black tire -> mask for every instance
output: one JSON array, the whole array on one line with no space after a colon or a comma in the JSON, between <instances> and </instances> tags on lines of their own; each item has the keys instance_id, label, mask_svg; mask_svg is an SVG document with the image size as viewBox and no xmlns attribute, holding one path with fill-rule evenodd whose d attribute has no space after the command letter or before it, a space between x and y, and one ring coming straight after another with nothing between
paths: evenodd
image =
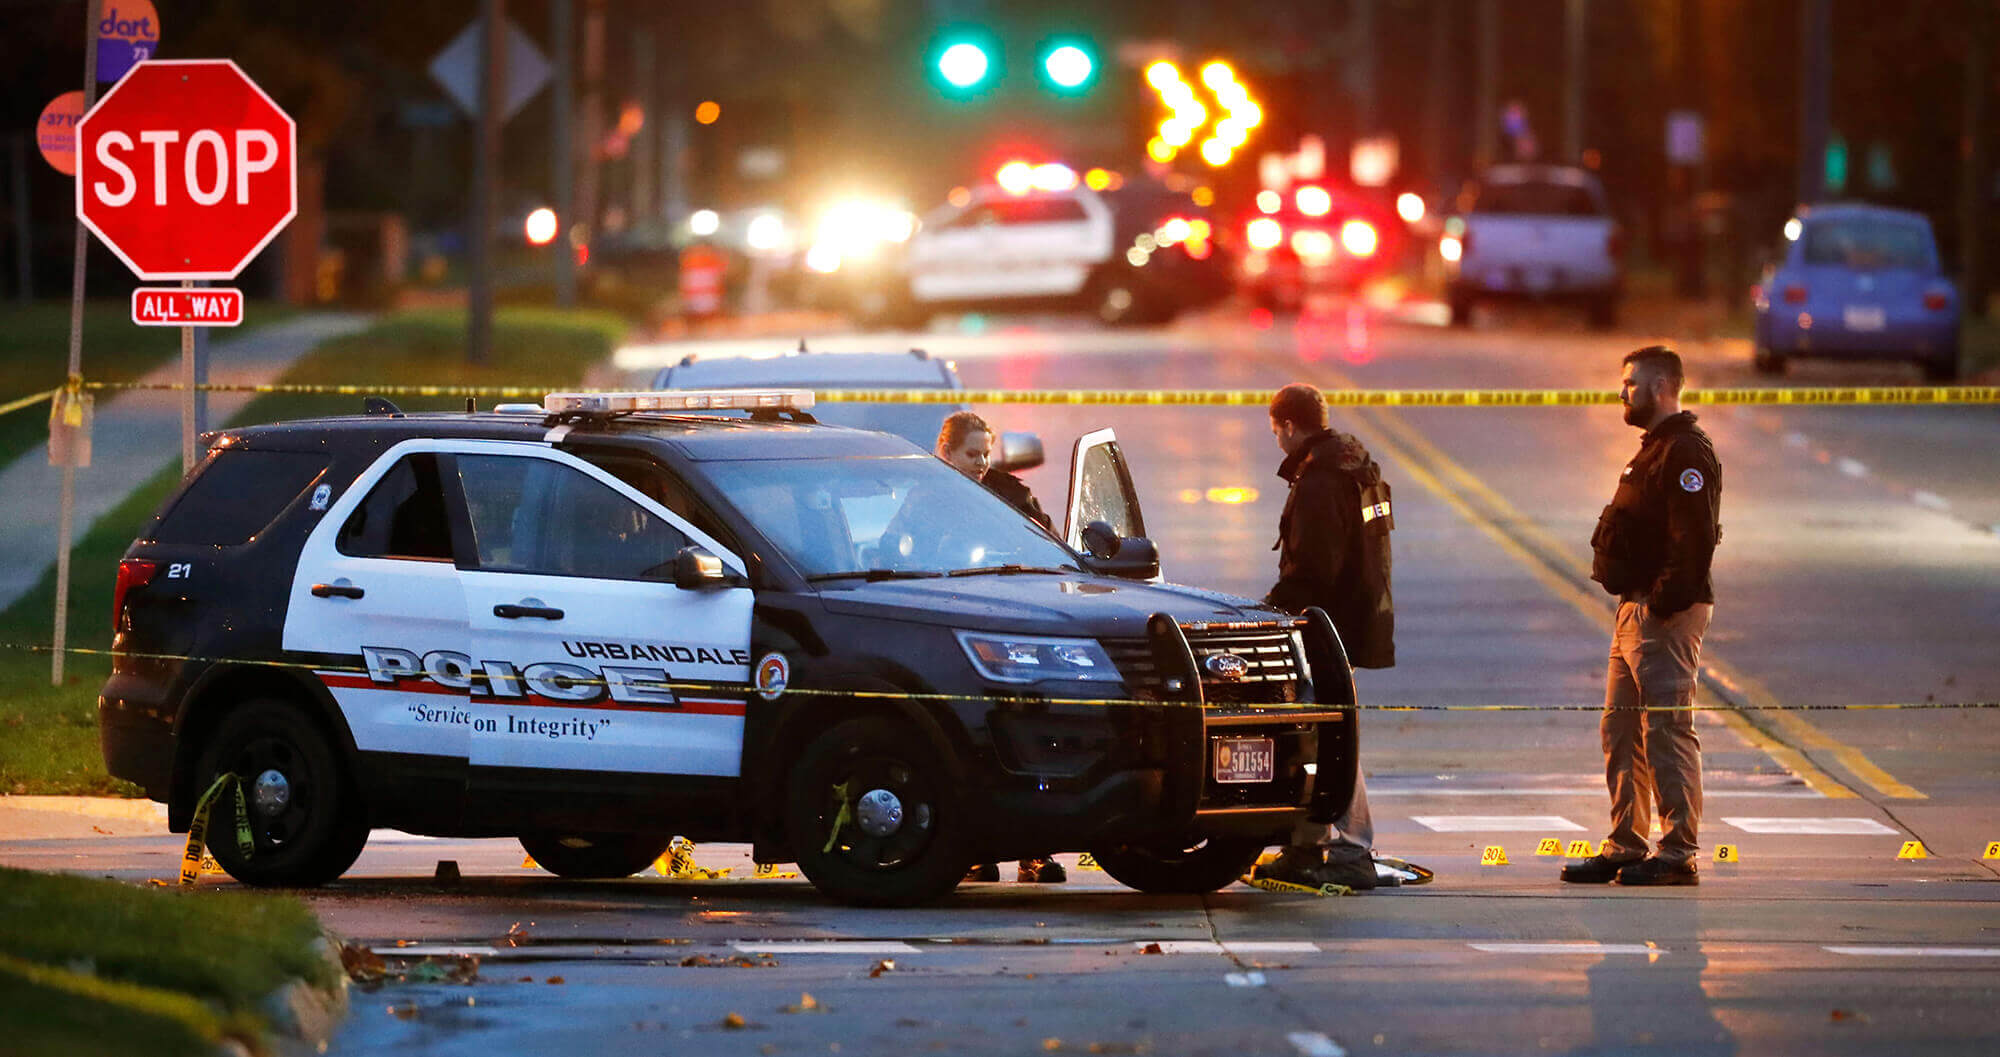
<instances>
[{"instance_id":1,"label":"black tire","mask_svg":"<svg viewBox=\"0 0 2000 1057\"><path fill-rule=\"evenodd\" d=\"M812 740L791 768L784 809L787 837L801 871L821 891L835 900L857 906L909 906L937 900L956 886L972 862L965 848L965 823L957 793L962 783L939 752L910 726L884 717L865 717L841 723ZM898 809L893 828L874 835L862 829L860 798L881 791L892 796ZM842 819L842 801L835 789L846 788L848 815ZM829 849L829 835L840 837Z\"/></svg>"},{"instance_id":2,"label":"black tire","mask_svg":"<svg viewBox=\"0 0 2000 1057\"><path fill-rule=\"evenodd\" d=\"M1215 891L1228 886L1249 871L1264 848L1276 841L1259 838L1209 838L1186 847L1165 844L1112 846L1092 852L1098 863L1114 880L1139 891L1154 894L1197 894Z\"/></svg>"},{"instance_id":3,"label":"black tire","mask_svg":"<svg viewBox=\"0 0 2000 1057\"><path fill-rule=\"evenodd\" d=\"M1753 370L1759 374L1769 376L1781 376L1786 372L1787 358L1782 354L1778 353L1766 346L1759 344L1753 350Z\"/></svg>"},{"instance_id":4,"label":"black tire","mask_svg":"<svg viewBox=\"0 0 2000 1057\"><path fill-rule=\"evenodd\" d=\"M1923 361L1921 364L1924 380L1932 384L1950 384L1959 380L1959 358L1954 348L1948 357Z\"/></svg>"},{"instance_id":5,"label":"black tire","mask_svg":"<svg viewBox=\"0 0 2000 1057\"><path fill-rule=\"evenodd\" d=\"M369 827L365 808L342 754L303 704L263 697L242 703L224 717L201 752L196 769L196 792L204 791L226 770L241 777L255 850L247 861L237 851L235 797L224 793L215 800L210 819L207 842L217 862L236 880L254 886L316 886L337 878L355 862L367 840Z\"/></svg>"},{"instance_id":6,"label":"black tire","mask_svg":"<svg viewBox=\"0 0 2000 1057\"><path fill-rule=\"evenodd\" d=\"M565 879L604 879L629 877L656 861L668 848L671 838L657 835L583 835L527 834L519 838L521 844L539 867Z\"/></svg>"},{"instance_id":7,"label":"black tire","mask_svg":"<svg viewBox=\"0 0 2000 1057\"><path fill-rule=\"evenodd\" d=\"M1468 328L1471 324L1473 303L1470 298L1462 295L1454 295L1449 298L1449 325L1456 328Z\"/></svg>"},{"instance_id":8,"label":"black tire","mask_svg":"<svg viewBox=\"0 0 2000 1057\"><path fill-rule=\"evenodd\" d=\"M1616 326L1618 317L1618 302L1616 297L1607 295L1592 298L1587 305L1587 318L1589 326L1596 330L1609 330Z\"/></svg>"}]
</instances>

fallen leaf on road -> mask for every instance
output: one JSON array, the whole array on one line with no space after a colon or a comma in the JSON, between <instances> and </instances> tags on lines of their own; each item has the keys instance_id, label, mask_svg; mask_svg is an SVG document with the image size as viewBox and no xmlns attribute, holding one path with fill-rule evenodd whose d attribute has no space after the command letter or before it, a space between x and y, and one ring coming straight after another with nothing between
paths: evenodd
<instances>
[{"instance_id":1,"label":"fallen leaf on road","mask_svg":"<svg viewBox=\"0 0 2000 1057\"><path fill-rule=\"evenodd\" d=\"M781 1013L792 1014L822 1012L822 1008L814 997L809 993L802 993L800 1001L796 1004L789 1004L778 1007Z\"/></svg>"},{"instance_id":2,"label":"fallen leaf on road","mask_svg":"<svg viewBox=\"0 0 2000 1057\"><path fill-rule=\"evenodd\" d=\"M419 1010L415 1003L403 1003L387 1006L387 1012L399 1019L407 1020L416 1019Z\"/></svg>"},{"instance_id":3,"label":"fallen leaf on road","mask_svg":"<svg viewBox=\"0 0 2000 1057\"><path fill-rule=\"evenodd\" d=\"M1056 1037L1049 1037L1042 1040L1042 1047L1045 1051L1052 1052L1059 1051L1062 1047L1062 1041Z\"/></svg>"},{"instance_id":4,"label":"fallen leaf on road","mask_svg":"<svg viewBox=\"0 0 2000 1057\"><path fill-rule=\"evenodd\" d=\"M566 983L565 978L559 975L547 978L546 983L552 985L561 985Z\"/></svg>"},{"instance_id":5,"label":"fallen leaf on road","mask_svg":"<svg viewBox=\"0 0 2000 1057\"><path fill-rule=\"evenodd\" d=\"M388 975L387 965L382 958L365 945L357 944L343 944L340 955L343 968L352 980L365 985L378 983Z\"/></svg>"},{"instance_id":6,"label":"fallen leaf on road","mask_svg":"<svg viewBox=\"0 0 2000 1057\"><path fill-rule=\"evenodd\" d=\"M1148 944L1138 952L1144 955L1162 955L1165 953L1159 942L1153 942Z\"/></svg>"},{"instance_id":7,"label":"fallen leaf on road","mask_svg":"<svg viewBox=\"0 0 2000 1057\"><path fill-rule=\"evenodd\" d=\"M739 1013L731 1012L722 1019L721 1026L727 1030L741 1030L747 1027L747 1021Z\"/></svg>"},{"instance_id":8,"label":"fallen leaf on road","mask_svg":"<svg viewBox=\"0 0 2000 1057\"><path fill-rule=\"evenodd\" d=\"M891 959L881 959L870 969L869 978L876 978L887 972L895 971L896 967L895 962Z\"/></svg>"}]
</instances>

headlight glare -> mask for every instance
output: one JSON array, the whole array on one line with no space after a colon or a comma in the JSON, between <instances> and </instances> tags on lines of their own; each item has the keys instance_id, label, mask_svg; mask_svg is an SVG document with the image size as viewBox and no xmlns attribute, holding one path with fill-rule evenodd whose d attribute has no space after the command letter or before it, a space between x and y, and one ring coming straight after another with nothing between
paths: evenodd
<instances>
[{"instance_id":1,"label":"headlight glare","mask_svg":"<svg viewBox=\"0 0 2000 1057\"><path fill-rule=\"evenodd\" d=\"M1095 640L995 634L960 631L957 636L970 662L983 677L997 682L1028 683L1047 681L1089 681L1118 682L1122 678L1108 655Z\"/></svg>"}]
</instances>

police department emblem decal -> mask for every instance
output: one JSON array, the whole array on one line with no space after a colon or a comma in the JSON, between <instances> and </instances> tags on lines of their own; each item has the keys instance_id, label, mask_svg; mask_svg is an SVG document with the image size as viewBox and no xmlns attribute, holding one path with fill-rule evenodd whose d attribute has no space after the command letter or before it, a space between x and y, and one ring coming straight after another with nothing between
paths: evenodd
<instances>
[{"instance_id":1,"label":"police department emblem decal","mask_svg":"<svg viewBox=\"0 0 2000 1057\"><path fill-rule=\"evenodd\" d=\"M330 485L322 483L316 487L309 501L309 509L313 511L324 511L328 508L331 492Z\"/></svg>"},{"instance_id":2,"label":"police department emblem decal","mask_svg":"<svg viewBox=\"0 0 2000 1057\"><path fill-rule=\"evenodd\" d=\"M787 659L780 653L773 652L765 655L758 661L755 671L755 683L758 695L766 700L775 700L786 690L789 680L789 665Z\"/></svg>"},{"instance_id":3,"label":"police department emblem decal","mask_svg":"<svg viewBox=\"0 0 2000 1057\"><path fill-rule=\"evenodd\" d=\"M1679 483L1683 490L1690 493L1695 493L1701 491L1705 484L1703 476L1697 469L1690 468L1683 471L1679 478Z\"/></svg>"}]
</instances>

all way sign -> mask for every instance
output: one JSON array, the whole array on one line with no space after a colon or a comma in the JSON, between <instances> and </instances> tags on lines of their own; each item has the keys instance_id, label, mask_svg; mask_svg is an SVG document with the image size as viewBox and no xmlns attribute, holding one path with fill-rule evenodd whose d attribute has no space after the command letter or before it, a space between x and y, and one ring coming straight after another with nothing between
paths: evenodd
<instances>
[{"instance_id":1,"label":"all way sign","mask_svg":"<svg viewBox=\"0 0 2000 1057\"><path fill-rule=\"evenodd\" d=\"M235 288L156 288L138 287L132 293L132 321L141 326L236 326L243 322L243 291Z\"/></svg>"}]
</instances>

